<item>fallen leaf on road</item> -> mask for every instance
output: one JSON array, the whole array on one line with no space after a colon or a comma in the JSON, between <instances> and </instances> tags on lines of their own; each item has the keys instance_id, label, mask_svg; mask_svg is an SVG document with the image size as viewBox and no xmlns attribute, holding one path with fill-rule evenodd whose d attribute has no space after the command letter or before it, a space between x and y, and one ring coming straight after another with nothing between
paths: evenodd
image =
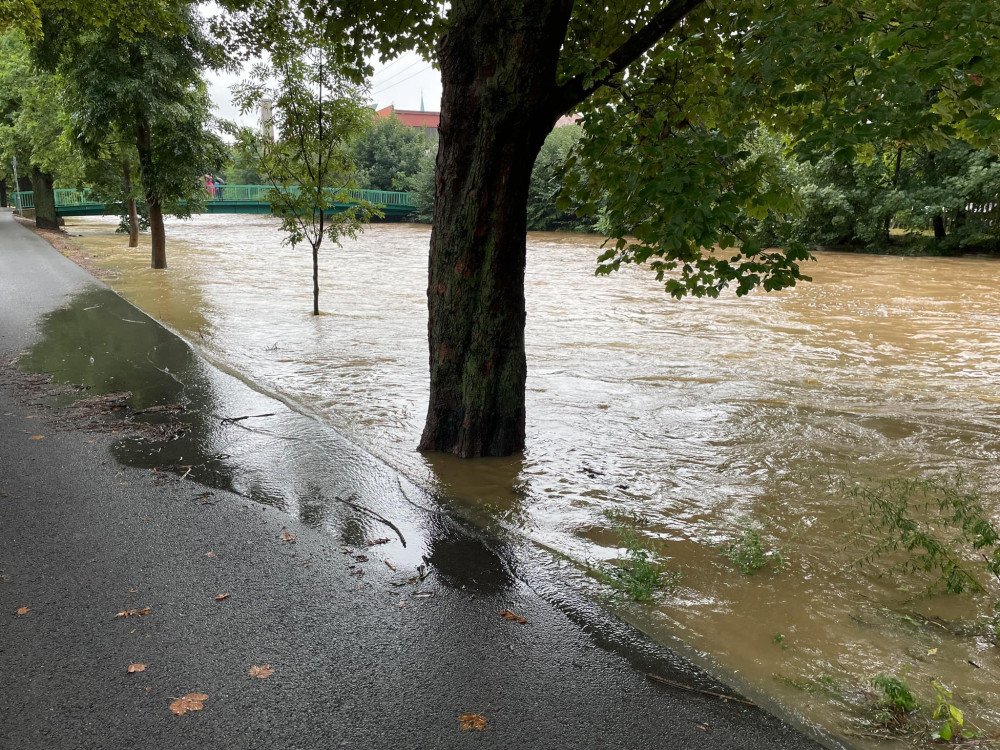
<instances>
[{"instance_id":1,"label":"fallen leaf on road","mask_svg":"<svg viewBox=\"0 0 1000 750\"><path fill-rule=\"evenodd\" d=\"M44 439L45 436L41 435L35 435L30 437L29 436L29 440L39 440Z\"/></svg>"},{"instance_id":2,"label":"fallen leaf on road","mask_svg":"<svg viewBox=\"0 0 1000 750\"><path fill-rule=\"evenodd\" d=\"M262 666L252 666L249 672L249 676L261 679L266 679L275 673L268 663Z\"/></svg>"},{"instance_id":3,"label":"fallen leaf on road","mask_svg":"<svg viewBox=\"0 0 1000 750\"><path fill-rule=\"evenodd\" d=\"M131 663L126 670L128 674L134 674L132 673L142 672L146 670L147 665L142 663Z\"/></svg>"},{"instance_id":4,"label":"fallen leaf on road","mask_svg":"<svg viewBox=\"0 0 1000 750\"><path fill-rule=\"evenodd\" d=\"M17 613L18 615L22 615L26 614L30 611L30 607L25 606L18 608Z\"/></svg>"},{"instance_id":5,"label":"fallen leaf on road","mask_svg":"<svg viewBox=\"0 0 1000 750\"><path fill-rule=\"evenodd\" d=\"M484 729L487 721L485 717L481 715L471 713L467 713L457 717L461 728L464 732L473 729L481 731Z\"/></svg>"},{"instance_id":6,"label":"fallen leaf on road","mask_svg":"<svg viewBox=\"0 0 1000 750\"><path fill-rule=\"evenodd\" d=\"M127 618L133 616L139 616L150 615L152 612L151 607L147 606L140 609L123 610L115 615L116 618Z\"/></svg>"},{"instance_id":7,"label":"fallen leaf on road","mask_svg":"<svg viewBox=\"0 0 1000 750\"><path fill-rule=\"evenodd\" d=\"M207 553L206 552L205 557L209 558L213 558L216 557L215 553L211 551Z\"/></svg>"},{"instance_id":8,"label":"fallen leaf on road","mask_svg":"<svg viewBox=\"0 0 1000 750\"><path fill-rule=\"evenodd\" d=\"M286 531L279 537L282 541L291 542L295 542L297 538L296 535L290 533Z\"/></svg>"},{"instance_id":9,"label":"fallen leaf on road","mask_svg":"<svg viewBox=\"0 0 1000 750\"><path fill-rule=\"evenodd\" d=\"M204 701L210 699L208 695L201 693L189 693L181 698L174 700L170 705L170 709L174 714L179 716L189 711L201 711L204 707Z\"/></svg>"},{"instance_id":10,"label":"fallen leaf on road","mask_svg":"<svg viewBox=\"0 0 1000 750\"><path fill-rule=\"evenodd\" d=\"M368 542L367 545L371 547L372 546L380 545L389 543L392 540L389 538L380 538Z\"/></svg>"},{"instance_id":11,"label":"fallen leaf on road","mask_svg":"<svg viewBox=\"0 0 1000 750\"><path fill-rule=\"evenodd\" d=\"M500 611L499 613L505 620L512 621L516 622L520 624L527 624L528 622L526 619L510 611L505 609Z\"/></svg>"},{"instance_id":12,"label":"fallen leaf on road","mask_svg":"<svg viewBox=\"0 0 1000 750\"><path fill-rule=\"evenodd\" d=\"M223 593L214 597L216 601L221 601L229 598L230 597L230 593Z\"/></svg>"}]
</instances>

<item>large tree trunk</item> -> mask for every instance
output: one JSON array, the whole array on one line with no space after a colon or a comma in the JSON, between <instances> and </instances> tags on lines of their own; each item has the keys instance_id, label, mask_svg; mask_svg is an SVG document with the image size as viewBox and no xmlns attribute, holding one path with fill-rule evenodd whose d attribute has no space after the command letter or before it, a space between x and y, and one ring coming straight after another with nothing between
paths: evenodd
<instances>
[{"instance_id":1,"label":"large tree trunk","mask_svg":"<svg viewBox=\"0 0 1000 750\"><path fill-rule=\"evenodd\" d=\"M131 170L128 158L122 160L123 177L125 190L128 196L126 200L126 207L128 219L129 231L129 237L128 248L134 248L138 247L138 243L140 230L136 202L132 195L133 184L131 178Z\"/></svg>"},{"instance_id":2,"label":"large tree trunk","mask_svg":"<svg viewBox=\"0 0 1000 750\"><path fill-rule=\"evenodd\" d=\"M35 209L35 225L41 229L58 229L59 225L56 211L53 184L54 180L52 175L32 167L31 178Z\"/></svg>"},{"instance_id":3,"label":"large tree trunk","mask_svg":"<svg viewBox=\"0 0 1000 750\"><path fill-rule=\"evenodd\" d=\"M524 340L525 312L524 288L526 209L529 181L534 160L559 114L553 101L557 60L572 3L568 0L469 0L451 5L451 25L438 44L443 91L428 288L430 371L430 404L419 449L450 452L462 457L509 455L524 447L526 362Z\"/></svg>"},{"instance_id":4,"label":"large tree trunk","mask_svg":"<svg viewBox=\"0 0 1000 750\"><path fill-rule=\"evenodd\" d=\"M136 143L137 147L141 181L146 198L152 246L151 255L151 268L156 269L167 269L165 247L165 235L162 210L160 199L156 186L155 169L151 141L151 130L148 122L140 120L136 126Z\"/></svg>"},{"instance_id":5,"label":"large tree trunk","mask_svg":"<svg viewBox=\"0 0 1000 750\"><path fill-rule=\"evenodd\" d=\"M0 206L4 207L8 207L8 192L7 181L5 177L4 179L0 180Z\"/></svg>"},{"instance_id":6,"label":"large tree trunk","mask_svg":"<svg viewBox=\"0 0 1000 750\"><path fill-rule=\"evenodd\" d=\"M932 217L932 222L935 240L940 241L946 239L946 233L943 215L939 213Z\"/></svg>"}]
</instances>

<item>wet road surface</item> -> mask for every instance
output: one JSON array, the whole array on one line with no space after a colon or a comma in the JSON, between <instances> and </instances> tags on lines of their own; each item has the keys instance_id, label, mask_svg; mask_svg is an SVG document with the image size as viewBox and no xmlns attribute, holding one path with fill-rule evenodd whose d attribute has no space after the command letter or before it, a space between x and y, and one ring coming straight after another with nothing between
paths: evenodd
<instances>
[{"instance_id":1,"label":"wet road surface","mask_svg":"<svg viewBox=\"0 0 1000 750\"><path fill-rule=\"evenodd\" d=\"M0 748L228 747L404 747L524 746L555 748L809 748L815 743L761 709L652 683L647 671L709 691L727 691L684 661L586 602L561 591L512 544L469 528L386 466L323 427L203 362L182 343L22 228L4 211L0 216L0 357L66 381L91 386L82 396L131 391L124 405L131 414L155 406L184 408L134 417L183 435L165 445L128 431L117 435L62 418L68 396L7 370L0 391L0 681ZM282 487L306 483L340 514L319 528L281 510ZM209 695L203 711L175 717L167 708L174 699L194 691ZM457 717L468 712L487 717L486 731L461 731ZM250 667L267 663L276 671L265 680L249 677ZM260 453L252 474L240 473L240 456ZM504 620L498 613L507 608L528 620L527 625ZM151 615L116 618L115 613L149 606ZM129 663L147 663L144 673L125 674ZM273 415L237 423L225 419L260 414ZM319 454L328 457L323 471L315 471Z\"/></svg>"}]
</instances>

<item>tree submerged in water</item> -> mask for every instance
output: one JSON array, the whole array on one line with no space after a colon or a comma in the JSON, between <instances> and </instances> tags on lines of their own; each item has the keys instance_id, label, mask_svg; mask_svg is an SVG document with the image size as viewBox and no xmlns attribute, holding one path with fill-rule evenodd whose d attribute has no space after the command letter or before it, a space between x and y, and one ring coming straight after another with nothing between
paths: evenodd
<instances>
[{"instance_id":1,"label":"tree submerged in water","mask_svg":"<svg viewBox=\"0 0 1000 750\"><path fill-rule=\"evenodd\" d=\"M313 315L319 315L319 250L325 238L338 245L342 237L355 238L360 228L374 216L383 215L372 203L352 200L347 191L358 186L352 148L355 141L371 127L372 113L364 104L363 89L350 83L340 72L327 45L317 40L289 54L275 55L270 64L256 65L247 81L234 87L234 100L244 115L259 109L263 101L270 100L274 118L259 129L233 128L238 148L253 158L258 172L271 188L268 196L273 214L278 217L292 247L305 242L311 247L313 271Z\"/></svg>"}]
</instances>

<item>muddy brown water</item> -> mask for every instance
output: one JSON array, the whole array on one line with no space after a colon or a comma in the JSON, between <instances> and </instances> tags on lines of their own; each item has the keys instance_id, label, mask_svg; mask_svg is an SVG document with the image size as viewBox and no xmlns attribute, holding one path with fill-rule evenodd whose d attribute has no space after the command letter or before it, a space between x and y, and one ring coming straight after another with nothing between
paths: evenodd
<instances>
[{"instance_id":1,"label":"muddy brown water","mask_svg":"<svg viewBox=\"0 0 1000 750\"><path fill-rule=\"evenodd\" d=\"M670 300L647 271L630 267L610 278L592 274L601 239L581 235L529 234L527 275L528 421L525 455L509 459L464 461L415 453L427 397L425 280L428 228L396 224L371 226L360 238L321 251L321 317L311 317L311 264L307 250L285 246L276 222L268 217L200 216L168 224L168 272L148 269L148 249L128 251L108 219L74 219L69 226L100 266L118 271L110 283L119 293L188 339L212 361L340 431L420 484L434 486L474 515L516 529L534 541L581 563L597 564L625 556L614 518L639 520L637 534L683 576L675 591L658 593L653 604L618 608L654 636L680 639L748 687L861 746L879 746L863 719L871 713L866 682L880 671L904 676L930 712L935 703L931 677L951 687L968 720L989 736L1000 734L1000 650L983 626L1000 594L994 581L980 594L927 596L929 577L893 569L888 558L859 565L869 548L855 537L863 521L844 484L961 473L978 488L990 519L1000 524L1000 265L989 259L920 259L824 253L809 267L814 281L783 293L714 300ZM746 576L719 552L748 527L757 529L765 548L780 551L785 566Z\"/></svg>"}]
</instances>

